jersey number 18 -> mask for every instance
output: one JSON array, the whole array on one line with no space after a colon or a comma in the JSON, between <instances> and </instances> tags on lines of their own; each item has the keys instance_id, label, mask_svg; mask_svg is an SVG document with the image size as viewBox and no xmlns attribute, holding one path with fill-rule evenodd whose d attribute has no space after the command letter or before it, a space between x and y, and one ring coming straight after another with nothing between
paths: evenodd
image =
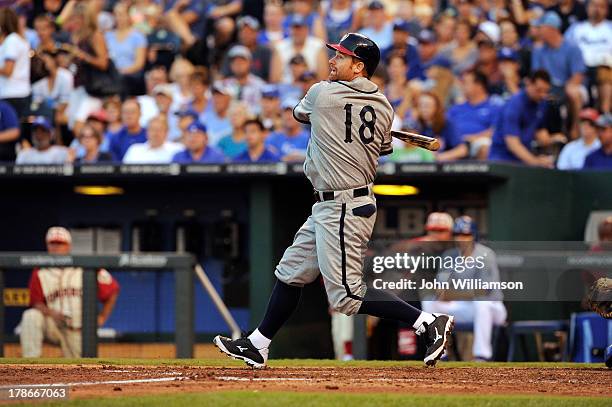
<instances>
[{"instance_id":1,"label":"jersey number 18","mask_svg":"<svg viewBox=\"0 0 612 407\"><path fill-rule=\"evenodd\" d=\"M361 121L361 125L359 128L359 136L363 144L370 144L374 139L374 132L376 120L376 114L374 109L371 105L366 105L361 110L359 114ZM345 143L352 143L352 136L351 132L352 128L352 104L347 104L343 107L346 113L345 120ZM365 133L366 127L370 132L370 137L366 137ZM366 113L370 113L370 119L366 118Z\"/></svg>"}]
</instances>

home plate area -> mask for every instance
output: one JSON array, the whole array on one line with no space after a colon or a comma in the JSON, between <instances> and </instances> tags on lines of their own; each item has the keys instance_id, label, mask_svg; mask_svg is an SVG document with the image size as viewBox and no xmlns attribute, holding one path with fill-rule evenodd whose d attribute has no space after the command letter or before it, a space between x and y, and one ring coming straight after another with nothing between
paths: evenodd
<instances>
[{"instance_id":1,"label":"home plate area","mask_svg":"<svg viewBox=\"0 0 612 407\"><path fill-rule=\"evenodd\" d=\"M377 367L273 367L261 370L237 367L177 366L75 365L7 365L0 366L0 388L14 387L70 386L70 399L114 396L164 394L182 392L208 392L236 390L310 392L437 394L523 394L612 397L612 375L605 369L592 368L486 367L452 367L428 368L411 366Z\"/></svg>"}]
</instances>

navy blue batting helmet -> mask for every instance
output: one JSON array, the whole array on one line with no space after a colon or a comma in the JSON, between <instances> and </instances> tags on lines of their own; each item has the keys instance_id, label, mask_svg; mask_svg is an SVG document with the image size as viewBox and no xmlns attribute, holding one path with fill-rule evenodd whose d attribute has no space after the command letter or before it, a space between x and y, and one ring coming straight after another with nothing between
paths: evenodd
<instances>
[{"instance_id":1,"label":"navy blue batting helmet","mask_svg":"<svg viewBox=\"0 0 612 407\"><path fill-rule=\"evenodd\" d=\"M469 216L464 215L459 217L455 219L453 230L453 234L472 235L476 238L478 230L476 222Z\"/></svg>"},{"instance_id":2,"label":"navy blue batting helmet","mask_svg":"<svg viewBox=\"0 0 612 407\"><path fill-rule=\"evenodd\" d=\"M357 33L348 33L343 36L338 44L326 44L328 48L335 50L344 54L352 56L362 61L365 66L368 78L372 76L379 63L380 57L380 50L376 43L364 35Z\"/></svg>"}]
</instances>

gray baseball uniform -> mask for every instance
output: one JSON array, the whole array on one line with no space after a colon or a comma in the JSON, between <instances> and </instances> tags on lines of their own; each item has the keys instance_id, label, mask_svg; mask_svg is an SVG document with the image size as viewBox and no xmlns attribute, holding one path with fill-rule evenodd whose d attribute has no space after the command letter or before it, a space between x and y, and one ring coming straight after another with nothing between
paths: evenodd
<instances>
[{"instance_id":1,"label":"gray baseball uniform","mask_svg":"<svg viewBox=\"0 0 612 407\"><path fill-rule=\"evenodd\" d=\"M330 303L335 310L348 315L356 314L359 309L366 287L362 280L363 260L376 218L376 201L371 189L375 177L379 156L392 152L390 131L393 117L392 107L384 95L379 92L375 84L362 76L349 82L339 81L324 81L313 85L306 95L294 109L294 116L297 120L311 125L311 138L308 145L304 169L306 175L313 185L321 200L313 205L311 214L296 234L293 244L285 252L274 274L285 284L301 286L315 280L321 272Z\"/></svg>"}]
</instances>

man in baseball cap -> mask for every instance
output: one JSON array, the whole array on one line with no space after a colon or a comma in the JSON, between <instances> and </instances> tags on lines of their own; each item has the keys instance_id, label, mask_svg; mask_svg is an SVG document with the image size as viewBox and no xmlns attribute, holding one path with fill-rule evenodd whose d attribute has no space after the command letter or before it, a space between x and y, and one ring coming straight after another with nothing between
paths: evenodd
<instances>
[{"instance_id":1,"label":"man in baseball cap","mask_svg":"<svg viewBox=\"0 0 612 407\"><path fill-rule=\"evenodd\" d=\"M452 216L445 212L433 212L429 214L425 227L428 236L433 240L444 240L448 241L451 240L452 236L451 232L453 227L453 221Z\"/></svg>"},{"instance_id":2,"label":"man in baseball cap","mask_svg":"<svg viewBox=\"0 0 612 407\"><path fill-rule=\"evenodd\" d=\"M45 240L47 247L48 252L51 254L67 254L71 252L72 246L72 240L70 232L66 228L59 226L53 226L48 229Z\"/></svg>"},{"instance_id":3,"label":"man in baseball cap","mask_svg":"<svg viewBox=\"0 0 612 407\"><path fill-rule=\"evenodd\" d=\"M32 139L34 148L25 149L20 151L16 160L16 164L65 164L69 159L67 147L53 145L53 138L54 129L50 122L44 116L36 116L31 124L32 130Z\"/></svg>"},{"instance_id":4,"label":"man in baseball cap","mask_svg":"<svg viewBox=\"0 0 612 407\"><path fill-rule=\"evenodd\" d=\"M558 158L556 165L558 169L567 170L577 170L582 168L586 157L593 152L600 148L601 144L598 138L598 127L596 123L599 117L599 113L594 109L588 108L582 110L579 117L580 121L580 138L570 142L563 147Z\"/></svg>"},{"instance_id":5,"label":"man in baseball cap","mask_svg":"<svg viewBox=\"0 0 612 407\"><path fill-rule=\"evenodd\" d=\"M452 313L462 323L473 323L474 340L472 348L472 358L476 361L489 361L493 359L492 334L494 326L501 326L506 322L507 311L503 303L503 295L501 290L455 290L451 289L437 293L437 299L432 301L422 301L423 309L432 313ZM453 227L453 234L456 247L445 251L441 257L445 259L453 258L452 267L446 266L438 272L437 279L443 281L474 280L478 279L489 282L498 282L500 278L499 271L495 258L495 253L489 248L477 242L478 228L474 219L469 216L464 215L455 219ZM455 287L451 281L450 286Z\"/></svg>"},{"instance_id":6,"label":"man in baseball cap","mask_svg":"<svg viewBox=\"0 0 612 407\"><path fill-rule=\"evenodd\" d=\"M587 156L584 163L584 169L603 170L612 170L612 113L607 113L600 116L595 122L595 124L598 128L601 147Z\"/></svg>"},{"instance_id":7,"label":"man in baseball cap","mask_svg":"<svg viewBox=\"0 0 612 407\"><path fill-rule=\"evenodd\" d=\"M199 163L223 163L225 159L224 155L215 148L208 145L207 127L197 119L187 127L184 138L184 142L186 149L174 155L172 162L184 164Z\"/></svg>"}]
</instances>

